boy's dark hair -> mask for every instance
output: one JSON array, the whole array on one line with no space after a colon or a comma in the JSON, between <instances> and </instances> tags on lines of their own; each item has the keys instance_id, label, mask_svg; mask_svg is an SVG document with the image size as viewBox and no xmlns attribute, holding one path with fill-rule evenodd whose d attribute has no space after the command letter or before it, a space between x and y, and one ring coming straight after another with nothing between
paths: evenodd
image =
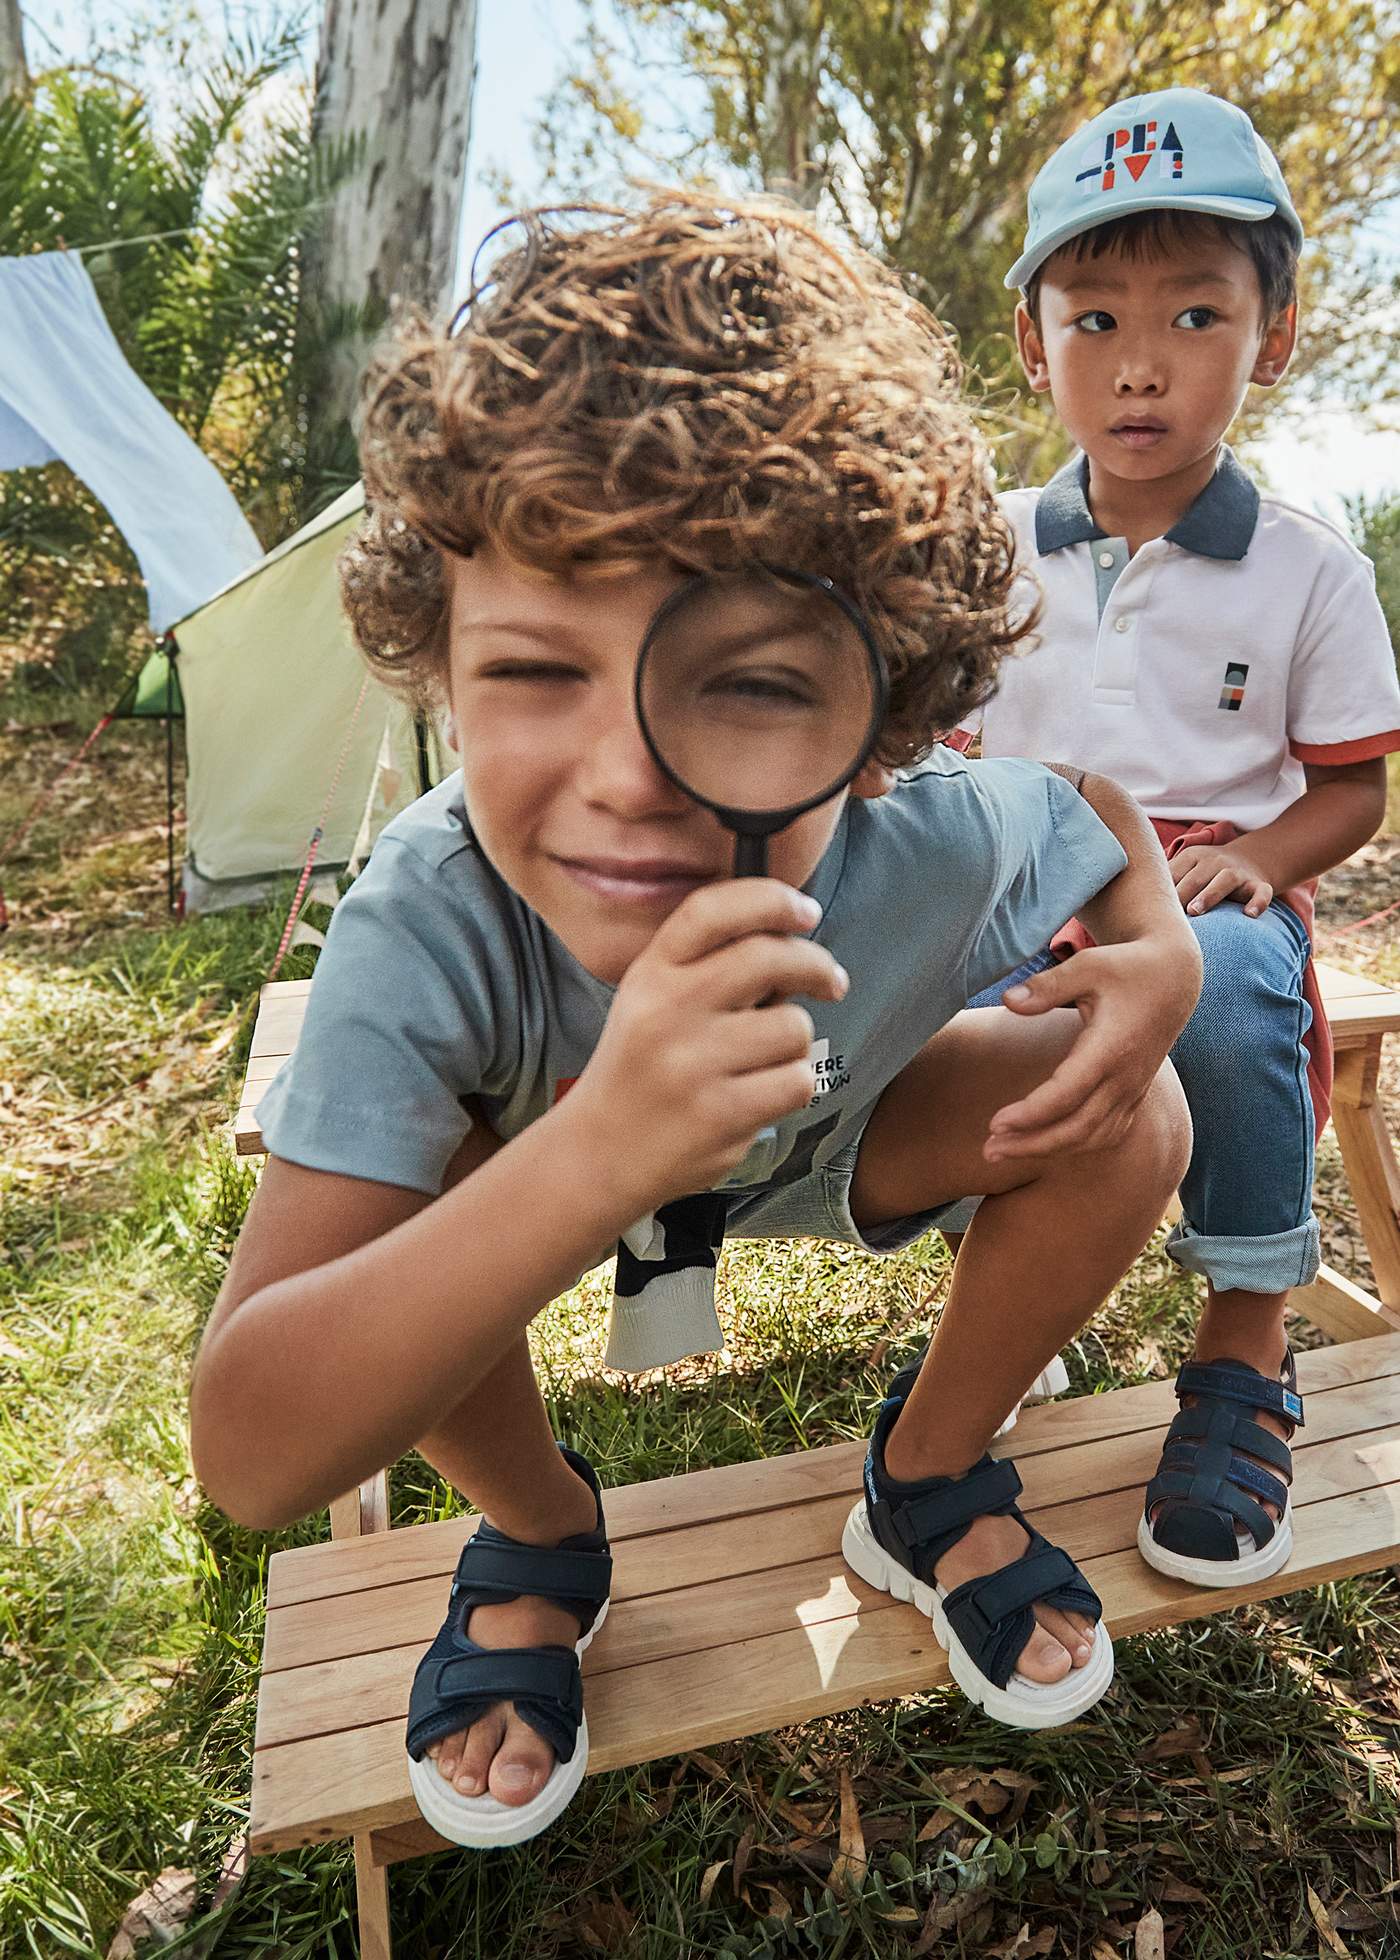
<instances>
[{"instance_id":1,"label":"boy's dark hair","mask_svg":"<svg viewBox=\"0 0 1400 1960\"><path fill-rule=\"evenodd\" d=\"M768 199L742 204L681 190L652 193L639 211L596 206L524 214L519 245L494 265L455 336L417 319L405 323L367 376L361 444L368 507L365 525L341 557L342 590L359 644L381 678L425 701L441 700L446 666L446 605L441 550L467 554L484 541L521 565L551 572L660 557L684 571L715 572L767 563L830 576L868 614L889 666L892 696L878 754L888 764L910 763L993 691L999 659L1031 625L1011 610L1014 540L994 501L991 462L960 391L961 369L948 333L867 253L832 241L803 213Z\"/></svg>"},{"instance_id":2,"label":"boy's dark hair","mask_svg":"<svg viewBox=\"0 0 1400 1960\"><path fill-rule=\"evenodd\" d=\"M1198 240L1204 234L1225 240L1251 258L1259 282L1264 323L1269 324L1297 297L1298 248L1284 219L1278 215L1252 222L1182 209L1169 208L1127 214L1088 229L1068 241L1039 266L1025 289L1025 303L1036 328L1040 329L1040 284L1048 265L1065 258L1077 263L1114 251L1129 259L1148 260L1184 243Z\"/></svg>"}]
</instances>

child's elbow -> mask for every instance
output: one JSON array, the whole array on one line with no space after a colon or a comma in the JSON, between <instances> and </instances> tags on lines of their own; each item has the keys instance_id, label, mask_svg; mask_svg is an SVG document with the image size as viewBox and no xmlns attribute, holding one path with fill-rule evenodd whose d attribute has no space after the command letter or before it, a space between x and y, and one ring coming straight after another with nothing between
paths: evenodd
<instances>
[{"instance_id":1,"label":"child's elbow","mask_svg":"<svg viewBox=\"0 0 1400 1960\"><path fill-rule=\"evenodd\" d=\"M302 1513L291 1490L279 1486L276 1475L281 1452L266 1449L255 1437L255 1426L236 1412L236 1400L219 1378L218 1362L202 1354L197 1362L191 1386L190 1411L190 1448L196 1478L211 1502L237 1525L261 1532L279 1531L296 1522Z\"/></svg>"}]
</instances>

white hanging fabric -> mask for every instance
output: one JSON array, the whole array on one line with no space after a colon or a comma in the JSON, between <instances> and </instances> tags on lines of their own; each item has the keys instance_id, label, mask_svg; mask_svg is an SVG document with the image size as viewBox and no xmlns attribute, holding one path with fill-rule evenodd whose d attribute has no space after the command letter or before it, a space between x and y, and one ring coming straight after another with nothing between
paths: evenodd
<instances>
[{"instance_id":1,"label":"white hanging fabric","mask_svg":"<svg viewBox=\"0 0 1400 1960\"><path fill-rule=\"evenodd\" d=\"M0 260L0 469L15 469L60 459L94 492L134 551L147 585L151 628L158 633L193 610L263 555L257 539L215 467L131 369L106 321L90 277L80 259L62 251Z\"/></svg>"}]
</instances>

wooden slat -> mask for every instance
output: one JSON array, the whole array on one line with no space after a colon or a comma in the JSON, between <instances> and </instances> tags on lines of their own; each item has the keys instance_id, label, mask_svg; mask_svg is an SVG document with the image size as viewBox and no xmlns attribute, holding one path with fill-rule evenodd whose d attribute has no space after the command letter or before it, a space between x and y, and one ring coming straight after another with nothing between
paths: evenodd
<instances>
[{"instance_id":1,"label":"wooden slat","mask_svg":"<svg viewBox=\"0 0 1400 1960\"><path fill-rule=\"evenodd\" d=\"M1316 1281L1306 1287L1294 1289L1290 1296L1288 1307L1342 1343L1373 1337L1382 1327L1400 1330L1400 1311L1387 1305L1339 1273L1324 1265L1320 1269Z\"/></svg>"},{"instance_id":2,"label":"wooden slat","mask_svg":"<svg viewBox=\"0 0 1400 1960\"><path fill-rule=\"evenodd\" d=\"M839 1537L853 1498L849 1495L818 1520L804 1521L803 1539L819 1530L824 1542L820 1554L800 1563L785 1563L644 1596L615 1597L606 1625L584 1659L587 1678L620 1668L636 1668L729 1644L737 1626L750 1638L849 1614L876 1599L843 1565ZM270 1747L385 1719L405 1719L414 1668L442 1618L443 1598L440 1584L425 1619L399 1647L265 1673L258 1708L257 1747ZM1295 1507L1391 1483L1400 1494L1400 1425L1300 1451L1296 1460ZM1144 1485L1155 1467L1155 1457L1134 1485L1052 1508L1028 1507L1033 1523L1087 1570L1091 1562L1134 1547ZM743 1526L724 1527L732 1541ZM1306 1575L1294 1575L1293 1585L1306 1583Z\"/></svg>"},{"instance_id":3,"label":"wooden slat","mask_svg":"<svg viewBox=\"0 0 1400 1960\"><path fill-rule=\"evenodd\" d=\"M609 1531L614 1546L636 1535L777 1508L856 1489L866 1445L854 1443L764 1460L697 1471L604 1492ZM392 1532L385 1539L357 1544L318 1543L277 1552L270 1561L267 1596L269 1612L295 1602L450 1573L473 1522L459 1518ZM1164 1429L1177 1408L1172 1381L1159 1381L1098 1395L1076 1397L1023 1411L1016 1428L994 1446L993 1454L1013 1454L1029 1487L1034 1456L1108 1438ZM1392 1335L1303 1353L1297 1357L1300 1389L1307 1396L1400 1374L1400 1346ZM1307 1434L1314 1435L1317 1418L1310 1409Z\"/></svg>"},{"instance_id":4,"label":"wooden slat","mask_svg":"<svg viewBox=\"0 0 1400 1960\"><path fill-rule=\"evenodd\" d=\"M716 1588L726 1602L731 1581L738 1608L748 1576L837 1555L843 1522L859 1489L859 1464L854 1475L828 1497L615 1543L614 1604L639 1598L662 1610L666 1595L678 1589ZM290 1695L297 1722L313 1722L311 1665L407 1645L421 1652L442 1620L445 1573L429 1578L276 1609L268 1614L263 1670L269 1706ZM1025 1487L1023 1505L1043 1532L1077 1559L1132 1545L1142 1490L1157 1467L1161 1429L1070 1451L1017 1459ZM1309 1398L1307 1427L1297 1450L1299 1483L1330 1474L1310 1460L1326 1443L1354 1456L1356 1438L1396 1419L1397 1381L1393 1376L1364 1386ZM727 1604L715 1615L716 1639L737 1622ZM277 1689L278 1670L292 1670L297 1683ZM1125 1493L1126 1505L1116 1507L1108 1500ZM600 1640L616 1639L610 1625Z\"/></svg>"},{"instance_id":5,"label":"wooden slat","mask_svg":"<svg viewBox=\"0 0 1400 1960\"><path fill-rule=\"evenodd\" d=\"M642 1667L610 1670L589 1681L590 1772L622 1767L878 1700L918 1692L947 1680L946 1661L925 1620L882 1596L843 1615ZM1296 1550L1289 1569L1251 1587L1194 1590L1151 1571L1133 1549L1090 1561L1085 1574L1098 1591L1114 1634L1127 1635L1375 1568L1400 1556L1400 1485L1392 1484L1302 1506L1295 1515ZM255 1751L250 1845L259 1853L402 1824L417 1814L406 1776L401 1719Z\"/></svg>"}]
</instances>

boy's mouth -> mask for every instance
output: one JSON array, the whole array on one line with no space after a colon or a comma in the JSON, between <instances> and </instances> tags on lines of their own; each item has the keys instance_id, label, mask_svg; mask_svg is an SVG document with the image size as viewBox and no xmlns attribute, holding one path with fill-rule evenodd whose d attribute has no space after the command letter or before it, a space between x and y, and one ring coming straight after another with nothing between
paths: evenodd
<instances>
[{"instance_id":1,"label":"boy's mouth","mask_svg":"<svg viewBox=\"0 0 1400 1960\"><path fill-rule=\"evenodd\" d=\"M555 862L577 883L599 898L646 906L668 901L674 903L719 875L711 868L677 860L658 858L629 859L610 857L556 857Z\"/></svg>"},{"instance_id":2,"label":"boy's mouth","mask_svg":"<svg viewBox=\"0 0 1400 1960\"><path fill-rule=\"evenodd\" d=\"M1122 420L1111 427L1110 433L1131 448L1150 448L1160 441L1168 432L1166 425L1157 419L1148 417L1130 417Z\"/></svg>"}]
</instances>

